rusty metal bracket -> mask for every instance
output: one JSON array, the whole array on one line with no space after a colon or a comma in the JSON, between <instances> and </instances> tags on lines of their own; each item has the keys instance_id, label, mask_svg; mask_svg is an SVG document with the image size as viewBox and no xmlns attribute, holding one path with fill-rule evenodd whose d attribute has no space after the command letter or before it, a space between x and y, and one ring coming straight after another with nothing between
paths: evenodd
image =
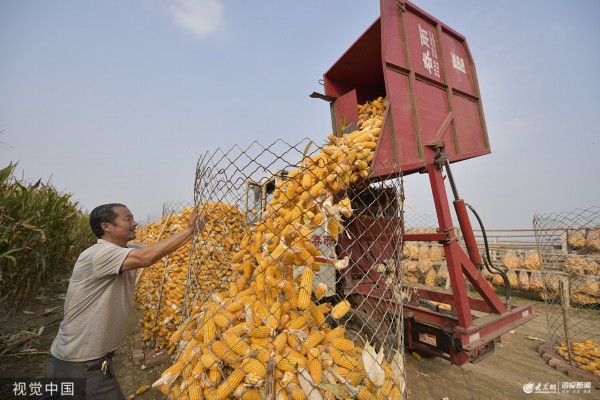
<instances>
[{"instance_id":1,"label":"rusty metal bracket","mask_svg":"<svg viewBox=\"0 0 600 400\"><path fill-rule=\"evenodd\" d=\"M333 96L329 96L316 92L314 92L310 94L309 97L314 98L318 98L326 101L331 103L337 99L338 98Z\"/></svg>"},{"instance_id":2,"label":"rusty metal bracket","mask_svg":"<svg viewBox=\"0 0 600 400\"><path fill-rule=\"evenodd\" d=\"M458 238L455 234L454 237L451 237L450 232L454 230L454 228L450 229L445 229L443 233L444 234L446 238L445 242L446 244L450 244L455 241L458 241Z\"/></svg>"}]
</instances>

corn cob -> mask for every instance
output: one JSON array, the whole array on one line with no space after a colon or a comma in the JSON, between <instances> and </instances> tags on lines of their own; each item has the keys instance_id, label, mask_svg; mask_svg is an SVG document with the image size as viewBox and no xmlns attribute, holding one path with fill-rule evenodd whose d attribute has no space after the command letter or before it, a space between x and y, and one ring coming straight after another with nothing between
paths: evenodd
<instances>
[{"instance_id":1,"label":"corn cob","mask_svg":"<svg viewBox=\"0 0 600 400\"><path fill-rule=\"evenodd\" d=\"M350 310L351 306L349 301L345 300L344 300L334 306L331 311L331 315L334 319L338 320L341 318Z\"/></svg>"},{"instance_id":2,"label":"corn cob","mask_svg":"<svg viewBox=\"0 0 600 400\"><path fill-rule=\"evenodd\" d=\"M330 311L333 318L342 318L350 309L349 301L341 302L330 310L326 304L316 305L311 300L313 278L304 280L304 272L295 283L292 278L293 266L305 266L306 276L318 268L313 259L321 253L311 242L311 229L326 222L333 237L344 229L340 215L334 218L319 211L315 198L325 198L333 193L346 189L351 182L368 176L385 106L384 98L359 107L361 113L358 131L341 137L330 137L331 144L318 155L304 159L300 168L290 173L287 181L279 181L261 220L238 241L239 245L226 263L234 273L231 280L224 282L224 289L206 302L199 301L192 305L192 315L202 312L207 313L193 326L187 326L171 337L171 345L185 337L196 340L197 345L210 344L203 350L192 368L183 372L190 379L198 379L200 375L210 385L220 385L206 387L203 395L210 399L234 395L238 398L257 398L262 396L262 387L246 388L240 379L236 385L224 385L231 376L235 384L240 371L251 384L259 385L269 363L276 366L274 373L276 391L282 390L280 397L305 398L305 394L298 384L296 368L306 368L315 382L322 381L323 365L339 370L354 386L366 384L359 360L361 349L345 338L343 325L330 330L325 321L325 314ZM352 214L349 198L344 198L336 206L341 214L348 217ZM315 287L315 298L321 298L327 291L325 284ZM382 396L381 391L375 394L362 386L358 396ZM399 391L397 387L385 387L386 394L394 398ZM181 300L169 299L168 304L176 309L182 306ZM175 292L185 279L167 283ZM156 330L152 320L147 319L143 322L155 333L166 327ZM190 384L185 379L177 389L178 396ZM200 249L203 256L211 257L211 250ZM204 327L209 319L214 323L214 337L211 327ZM333 393L323 390L323 398L331 398ZM203 290L214 291L214 286L202 285ZM321 367L321 379L318 371Z\"/></svg>"},{"instance_id":3,"label":"corn cob","mask_svg":"<svg viewBox=\"0 0 600 400\"><path fill-rule=\"evenodd\" d=\"M305 268L302 273L302 277L299 289L298 300L298 308L302 310L308 309L310 302L312 291L313 282L314 276L314 271L309 268Z\"/></svg>"}]
</instances>

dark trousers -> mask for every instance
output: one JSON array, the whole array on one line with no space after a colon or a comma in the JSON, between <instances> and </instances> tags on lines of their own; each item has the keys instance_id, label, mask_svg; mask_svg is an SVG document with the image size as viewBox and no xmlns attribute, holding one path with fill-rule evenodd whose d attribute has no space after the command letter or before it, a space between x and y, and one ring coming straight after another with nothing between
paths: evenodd
<instances>
[{"instance_id":1,"label":"dark trousers","mask_svg":"<svg viewBox=\"0 0 600 400\"><path fill-rule=\"evenodd\" d=\"M125 397L121 389L115 374L112 357L115 353L113 352L103 357L89 361L79 362L63 361L53 356L49 353L47 359L47 374L48 378L58 378L85 379L85 391L86 395L85 400L123 400ZM105 360L107 364L104 372L102 366Z\"/></svg>"}]
</instances>

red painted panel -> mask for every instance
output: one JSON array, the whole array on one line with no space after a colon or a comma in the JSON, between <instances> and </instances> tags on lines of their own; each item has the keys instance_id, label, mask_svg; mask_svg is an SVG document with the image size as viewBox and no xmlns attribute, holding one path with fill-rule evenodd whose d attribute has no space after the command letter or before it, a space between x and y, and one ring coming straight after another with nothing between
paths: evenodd
<instances>
[{"instance_id":1,"label":"red painted panel","mask_svg":"<svg viewBox=\"0 0 600 400\"><path fill-rule=\"evenodd\" d=\"M415 92L419 122L419 129L423 147L434 142L436 133L449 111L446 91L426 82L416 81ZM448 128L446 135L443 137L447 146L446 151L450 154L455 154L454 147L452 143L452 135L451 128ZM434 152L427 150L424 154L428 163L433 161Z\"/></svg>"},{"instance_id":2,"label":"red painted panel","mask_svg":"<svg viewBox=\"0 0 600 400\"><path fill-rule=\"evenodd\" d=\"M407 68L405 49L403 41L403 34L402 15L397 3L381 1L381 41L383 61L399 67Z\"/></svg>"},{"instance_id":3,"label":"red painted panel","mask_svg":"<svg viewBox=\"0 0 600 400\"><path fill-rule=\"evenodd\" d=\"M483 150L489 150L489 145L487 142L487 138L482 129L478 106L476 102L458 95L453 95L452 100L455 113L455 123L457 132L459 132L458 139L458 143L459 153L465 155Z\"/></svg>"},{"instance_id":4,"label":"red painted panel","mask_svg":"<svg viewBox=\"0 0 600 400\"><path fill-rule=\"evenodd\" d=\"M359 115L357 105L357 97L356 90L351 90L351 91L338 98L333 104L336 130L336 134L340 137L342 133L350 133L358 128Z\"/></svg>"},{"instance_id":5,"label":"red painted panel","mask_svg":"<svg viewBox=\"0 0 600 400\"><path fill-rule=\"evenodd\" d=\"M374 165L375 175L391 174L390 166L394 163L401 167L411 163L417 163L422 161L418 151L417 138L414 125L414 117L411 106L409 77L401 73L390 70L386 71L388 97L390 105L388 112L388 117L383 126L383 130L380 136L378 148L376 154Z\"/></svg>"},{"instance_id":6,"label":"red painted panel","mask_svg":"<svg viewBox=\"0 0 600 400\"><path fill-rule=\"evenodd\" d=\"M432 162L433 153L426 145L442 139L452 162L490 153L489 143L483 115L475 69L464 37L407 1L381 0L381 15L325 74L325 94L337 98L334 113L335 123L339 125L340 117L347 109L350 114L345 116L345 121L354 121L356 117L356 107L351 107L349 98L344 96L355 89L357 105L381 96L387 97L389 102L388 117L384 122L375 156L372 178L384 177L401 171L406 174L422 170ZM441 136L435 136L444 121L448 122ZM451 110L454 115L454 120L446 119Z\"/></svg>"},{"instance_id":7,"label":"red painted panel","mask_svg":"<svg viewBox=\"0 0 600 400\"><path fill-rule=\"evenodd\" d=\"M442 44L448 82L452 87L474 96L477 95L474 88L472 72L472 60L470 54L466 50L462 40L444 31L442 38Z\"/></svg>"},{"instance_id":8,"label":"red painted panel","mask_svg":"<svg viewBox=\"0 0 600 400\"><path fill-rule=\"evenodd\" d=\"M407 12L404 17L406 37L411 68L417 73L440 82L444 82L442 71L439 43L436 30L436 26L415 13Z\"/></svg>"}]
</instances>

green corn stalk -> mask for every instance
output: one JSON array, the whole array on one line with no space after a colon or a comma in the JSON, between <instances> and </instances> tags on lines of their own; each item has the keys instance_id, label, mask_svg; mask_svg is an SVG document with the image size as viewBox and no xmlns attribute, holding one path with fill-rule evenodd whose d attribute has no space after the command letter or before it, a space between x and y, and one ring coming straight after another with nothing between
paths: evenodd
<instances>
[{"instance_id":1,"label":"green corn stalk","mask_svg":"<svg viewBox=\"0 0 600 400\"><path fill-rule=\"evenodd\" d=\"M53 278L70 271L76 258L81 251L93 243L95 239L88 224L88 216L78 209L78 203L71 200L71 194L58 192L52 185L39 180L34 183L18 181L13 174L17 164L10 164L0 171L0 301L10 306L27 303L41 292Z\"/></svg>"}]
</instances>

